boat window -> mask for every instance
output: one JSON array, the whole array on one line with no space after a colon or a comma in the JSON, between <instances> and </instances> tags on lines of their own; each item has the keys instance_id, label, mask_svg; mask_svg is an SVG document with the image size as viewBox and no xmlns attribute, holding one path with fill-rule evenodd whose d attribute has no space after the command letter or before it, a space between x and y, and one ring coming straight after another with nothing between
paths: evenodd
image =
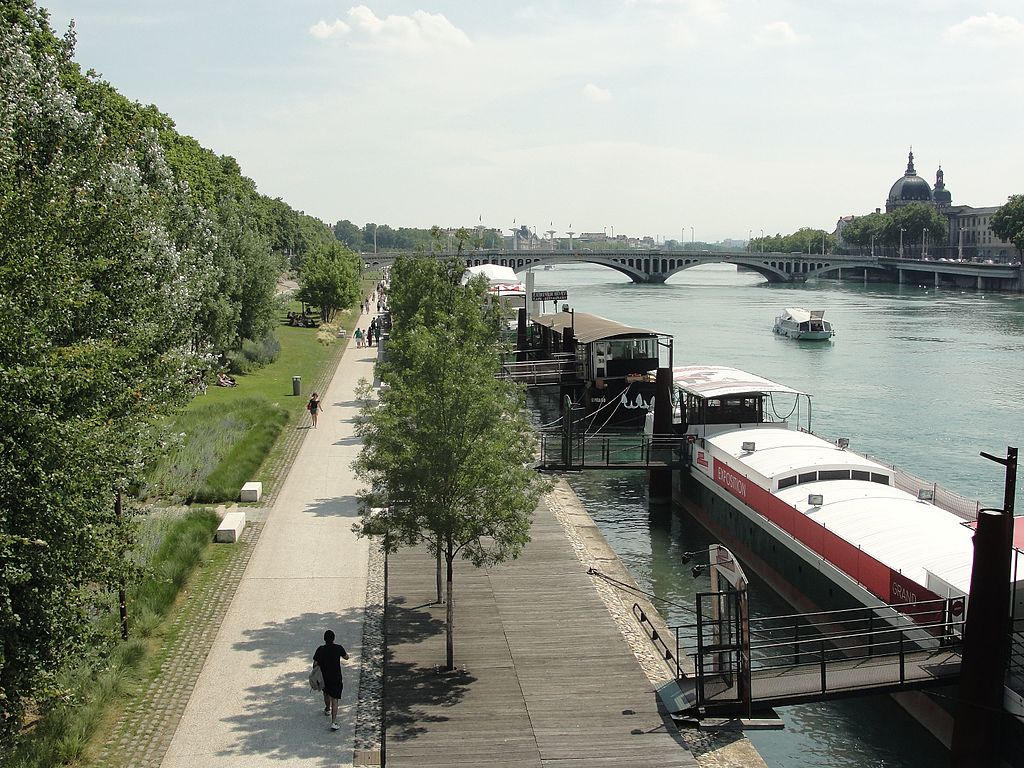
<instances>
[{"instance_id":1,"label":"boat window","mask_svg":"<svg viewBox=\"0 0 1024 768\"><path fill-rule=\"evenodd\" d=\"M818 475L818 479L823 481L828 480L833 480L850 479L850 470L825 470L823 471L819 471Z\"/></svg>"},{"instance_id":2,"label":"boat window","mask_svg":"<svg viewBox=\"0 0 1024 768\"><path fill-rule=\"evenodd\" d=\"M780 490L797 484L797 478L796 475L783 478L778 481L778 487Z\"/></svg>"},{"instance_id":3,"label":"boat window","mask_svg":"<svg viewBox=\"0 0 1024 768\"><path fill-rule=\"evenodd\" d=\"M889 476L882 474L875 473L871 473L870 481L877 483L885 485L890 485L890 480Z\"/></svg>"},{"instance_id":4,"label":"boat window","mask_svg":"<svg viewBox=\"0 0 1024 768\"><path fill-rule=\"evenodd\" d=\"M813 482L817 480L817 472L800 473L799 476L798 483Z\"/></svg>"},{"instance_id":5,"label":"boat window","mask_svg":"<svg viewBox=\"0 0 1024 768\"><path fill-rule=\"evenodd\" d=\"M869 481L870 479L870 472L862 470L851 470L852 479L856 480Z\"/></svg>"}]
</instances>

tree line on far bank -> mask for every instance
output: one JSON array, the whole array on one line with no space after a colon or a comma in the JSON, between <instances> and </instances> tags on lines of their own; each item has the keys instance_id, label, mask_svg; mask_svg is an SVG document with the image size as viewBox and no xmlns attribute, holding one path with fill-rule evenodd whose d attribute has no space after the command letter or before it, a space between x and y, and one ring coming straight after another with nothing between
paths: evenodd
<instances>
[{"instance_id":1,"label":"tree line on far bank","mask_svg":"<svg viewBox=\"0 0 1024 768\"><path fill-rule=\"evenodd\" d=\"M274 287L283 268L313 261L332 265L338 302L356 294L359 262L322 223L258 192L232 158L216 155L175 130L172 120L154 107L131 102L92 72L84 72L73 62L74 32L58 38L49 26L46 12L29 0L0 0L0 85L5 99L0 111L0 754L5 754L20 733L28 705L40 708L64 695L55 682L59 671L78 656L100 653L113 641L110 625L96 619L110 611L110 595L136 575L130 556L135 531L127 504L160 447L154 424L189 401L209 367L245 342L262 340L280 318Z\"/></svg>"}]
</instances>

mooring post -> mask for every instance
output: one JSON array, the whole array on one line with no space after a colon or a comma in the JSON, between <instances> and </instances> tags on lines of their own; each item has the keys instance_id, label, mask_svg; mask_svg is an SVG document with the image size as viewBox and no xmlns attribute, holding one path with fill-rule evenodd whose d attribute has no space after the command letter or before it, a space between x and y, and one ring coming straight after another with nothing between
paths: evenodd
<instances>
[{"instance_id":1,"label":"mooring post","mask_svg":"<svg viewBox=\"0 0 1024 768\"><path fill-rule=\"evenodd\" d=\"M526 307L518 308L517 329L517 349L516 358L517 362L523 362L528 360L527 339L527 330Z\"/></svg>"},{"instance_id":2,"label":"mooring post","mask_svg":"<svg viewBox=\"0 0 1024 768\"><path fill-rule=\"evenodd\" d=\"M652 442L651 447L656 449L660 447L665 450L654 452L653 455L668 454L671 450L671 444L659 444L658 438L670 437L672 433L672 410L671 391L673 379L671 368L658 368L656 378L656 387L654 401L654 412ZM649 504L666 504L671 502L672 494L672 468L664 468L648 469L649 489Z\"/></svg>"}]
</instances>

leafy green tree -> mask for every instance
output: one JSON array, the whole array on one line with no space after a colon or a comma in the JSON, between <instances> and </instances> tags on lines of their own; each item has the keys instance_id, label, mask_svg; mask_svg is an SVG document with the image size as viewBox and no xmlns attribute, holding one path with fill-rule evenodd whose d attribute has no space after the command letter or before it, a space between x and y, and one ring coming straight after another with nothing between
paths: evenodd
<instances>
[{"instance_id":1,"label":"leafy green tree","mask_svg":"<svg viewBox=\"0 0 1024 768\"><path fill-rule=\"evenodd\" d=\"M991 229L994 234L1003 240L1012 242L1018 250L1018 254L1024 256L1024 195L1014 195L1009 198L1007 203L1002 206L996 211L991 220Z\"/></svg>"},{"instance_id":2,"label":"leafy green tree","mask_svg":"<svg viewBox=\"0 0 1024 768\"><path fill-rule=\"evenodd\" d=\"M365 444L353 467L373 489L362 494L363 516L356 529L364 535L380 535L387 552L425 541L444 558L446 578L446 668L454 669L454 560L460 556L480 567L517 557L529 539L530 519L545 483L527 466L533 455L534 436L525 416L522 387L495 377L500 361L495 310L486 306L483 280L460 285L461 268L431 259L399 259L393 267L390 293L394 328L388 343L389 360L380 366L380 375L390 385L380 392L379 405L366 405L357 429ZM370 514L373 508L385 508L384 514Z\"/></svg>"},{"instance_id":3,"label":"leafy green tree","mask_svg":"<svg viewBox=\"0 0 1024 768\"><path fill-rule=\"evenodd\" d=\"M194 297L209 261L202 236L192 241L166 224L186 203L166 164L154 130L138 131L130 144L109 140L110 131L98 115L80 110L65 83L74 82L73 37L55 43L44 13L25 1L0 4L6 28L0 38L0 88L6 96L0 119L0 303L0 753L15 738L28 700L46 691L63 662L102 640L95 617L108 604L109 590L125 579L129 528L114 510L115 495L136 483L151 446L149 424L188 397L194 364L186 352L194 325Z\"/></svg>"},{"instance_id":4,"label":"leafy green tree","mask_svg":"<svg viewBox=\"0 0 1024 768\"><path fill-rule=\"evenodd\" d=\"M359 297L359 258L332 239L326 245L318 243L307 252L303 267L299 277L299 290L297 296L302 301L320 308L322 322L331 322L337 310L353 305Z\"/></svg>"},{"instance_id":5,"label":"leafy green tree","mask_svg":"<svg viewBox=\"0 0 1024 768\"><path fill-rule=\"evenodd\" d=\"M900 229L903 231L904 256L916 251L919 253L926 241L935 245L945 244L948 227L946 219L932 206L926 203L912 203L894 210L888 216L890 222L884 231L884 236L887 244L898 246L900 242Z\"/></svg>"}]
</instances>

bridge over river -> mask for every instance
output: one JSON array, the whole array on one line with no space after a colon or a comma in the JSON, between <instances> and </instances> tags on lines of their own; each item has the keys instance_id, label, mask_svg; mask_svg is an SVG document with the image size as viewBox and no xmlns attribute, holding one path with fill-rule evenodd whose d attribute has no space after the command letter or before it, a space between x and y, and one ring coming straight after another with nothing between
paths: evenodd
<instances>
[{"instance_id":1,"label":"bridge over river","mask_svg":"<svg viewBox=\"0 0 1024 768\"><path fill-rule=\"evenodd\" d=\"M859 278L904 284L950 285L981 290L1019 291L1024 287L1024 274L1020 265L927 260L920 258L895 258L852 255L733 251L633 250L615 251L518 251L488 250L435 253L436 258L459 258L469 267L487 263L510 267L517 271L559 264L593 264L610 268L628 276L634 283L662 283L675 274L690 268L707 264L728 263L762 274L770 284L802 282L812 277ZM398 256L415 254L407 252L361 254L365 264L370 268L390 266Z\"/></svg>"}]
</instances>

